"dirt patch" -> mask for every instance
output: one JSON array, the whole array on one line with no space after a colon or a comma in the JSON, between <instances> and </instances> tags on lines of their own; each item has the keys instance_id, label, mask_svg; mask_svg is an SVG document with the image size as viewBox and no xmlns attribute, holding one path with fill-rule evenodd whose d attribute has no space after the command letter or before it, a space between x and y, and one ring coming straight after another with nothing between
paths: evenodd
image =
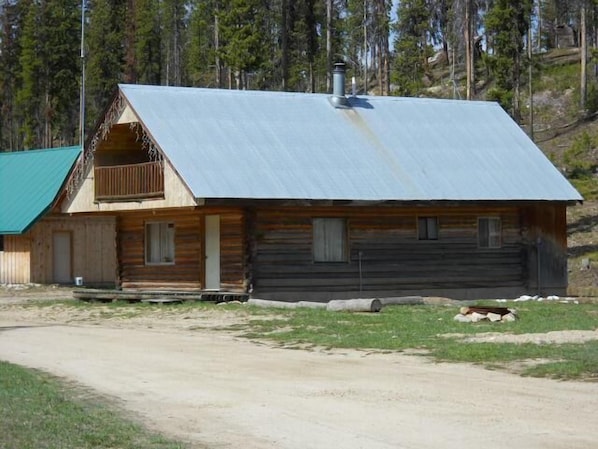
<instances>
[{"instance_id":1,"label":"dirt patch","mask_svg":"<svg viewBox=\"0 0 598 449\"><path fill-rule=\"evenodd\" d=\"M495 332L481 333L472 336L464 334L445 334L444 336L448 338L458 338L467 343L509 343L522 344L526 343L545 344L568 344L566 343L579 344L593 340L598 340L598 329L596 330L575 330L553 331L545 333L512 334Z\"/></svg>"}]
</instances>

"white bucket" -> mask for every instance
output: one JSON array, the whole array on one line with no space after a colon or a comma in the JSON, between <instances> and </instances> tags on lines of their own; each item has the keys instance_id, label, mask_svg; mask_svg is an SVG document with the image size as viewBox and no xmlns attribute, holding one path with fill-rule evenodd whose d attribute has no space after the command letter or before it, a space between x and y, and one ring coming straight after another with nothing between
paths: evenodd
<instances>
[{"instance_id":1,"label":"white bucket","mask_svg":"<svg viewBox=\"0 0 598 449\"><path fill-rule=\"evenodd\" d=\"M75 285L78 286L82 286L83 284L83 277L75 277Z\"/></svg>"}]
</instances>

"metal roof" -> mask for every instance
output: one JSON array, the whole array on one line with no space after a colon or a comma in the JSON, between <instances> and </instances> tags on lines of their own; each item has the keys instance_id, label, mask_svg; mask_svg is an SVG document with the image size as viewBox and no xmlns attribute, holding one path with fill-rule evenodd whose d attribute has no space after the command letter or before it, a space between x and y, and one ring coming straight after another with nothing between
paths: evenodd
<instances>
[{"instance_id":1,"label":"metal roof","mask_svg":"<svg viewBox=\"0 0 598 449\"><path fill-rule=\"evenodd\" d=\"M64 148L36 150L4 153L0 153L0 234L21 234L25 232L51 207L75 162L81 151L80 147L62 147Z\"/></svg>"},{"instance_id":2,"label":"metal roof","mask_svg":"<svg viewBox=\"0 0 598 449\"><path fill-rule=\"evenodd\" d=\"M364 200L533 200L568 201L583 200L579 194L498 104L489 102L370 96L349 97L349 109L337 109L330 104L330 95L297 93L249 91L154 86L120 85L120 90L142 124L197 198Z\"/></svg>"}]
</instances>

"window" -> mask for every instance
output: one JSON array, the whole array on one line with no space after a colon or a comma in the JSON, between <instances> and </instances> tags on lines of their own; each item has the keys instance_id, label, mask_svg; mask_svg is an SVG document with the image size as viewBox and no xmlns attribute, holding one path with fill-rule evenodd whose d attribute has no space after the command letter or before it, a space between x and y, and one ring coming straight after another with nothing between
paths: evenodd
<instances>
[{"instance_id":1,"label":"window","mask_svg":"<svg viewBox=\"0 0 598 449\"><path fill-rule=\"evenodd\" d=\"M4 235L0 234L0 252L4 251Z\"/></svg>"},{"instance_id":2,"label":"window","mask_svg":"<svg viewBox=\"0 0 598 449\"><path fill-rule=\"evenodd\" d=\"M490 217L478 218L478 246L481 248L501 248L501 222L500 218Z\"/></svg>"},{"instance_id":3,"label":"window","mask_svg":"<svg viewBox=\"0 0 598 449\"><path fill-rule=\"evenodd\" d=\"M418 217L418 240L438 240L438 217Z\"/></svg>"},{"instance_id":4,"label":"window","mask_svg":"<svg viewBox=\"0 0 598 449\"><path fill-rule=\"evenodd\" d=\"M346 223L344 219L334 218L313 218L313 254L314 262L347 262L347 250Z\"/></svg>"},{"instance_id":5,"label":"window","mask_svg":"<svg viewBox=\"0 0 598 449\"><path fill-rule=\"evenodd\" d=\"M153 222L151 223L146 223L145 230L145 244L146 248L145 259L146 264L174 264L174 253L175 249L174 242L174 238L175 230L174 223L160 222Z\"/></svg>"}]
</instances>

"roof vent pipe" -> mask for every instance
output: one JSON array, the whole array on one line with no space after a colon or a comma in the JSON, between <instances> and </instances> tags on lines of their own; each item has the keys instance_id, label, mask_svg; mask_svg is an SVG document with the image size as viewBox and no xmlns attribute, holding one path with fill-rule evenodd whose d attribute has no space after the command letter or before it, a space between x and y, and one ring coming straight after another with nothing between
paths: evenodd
<instances>
[{"instance_id":1,"label":"roof vent pipe","mask_svg":"<svg viewBox=\"0 0 598 449\"><path fill-rule=\"evenodd\" d=\"M330 100L332 104L335 108L345 108L349 107L347 99L345 95L345 63L336 63L333 72L333 94Z\"/></svg>"}]
</instances>

